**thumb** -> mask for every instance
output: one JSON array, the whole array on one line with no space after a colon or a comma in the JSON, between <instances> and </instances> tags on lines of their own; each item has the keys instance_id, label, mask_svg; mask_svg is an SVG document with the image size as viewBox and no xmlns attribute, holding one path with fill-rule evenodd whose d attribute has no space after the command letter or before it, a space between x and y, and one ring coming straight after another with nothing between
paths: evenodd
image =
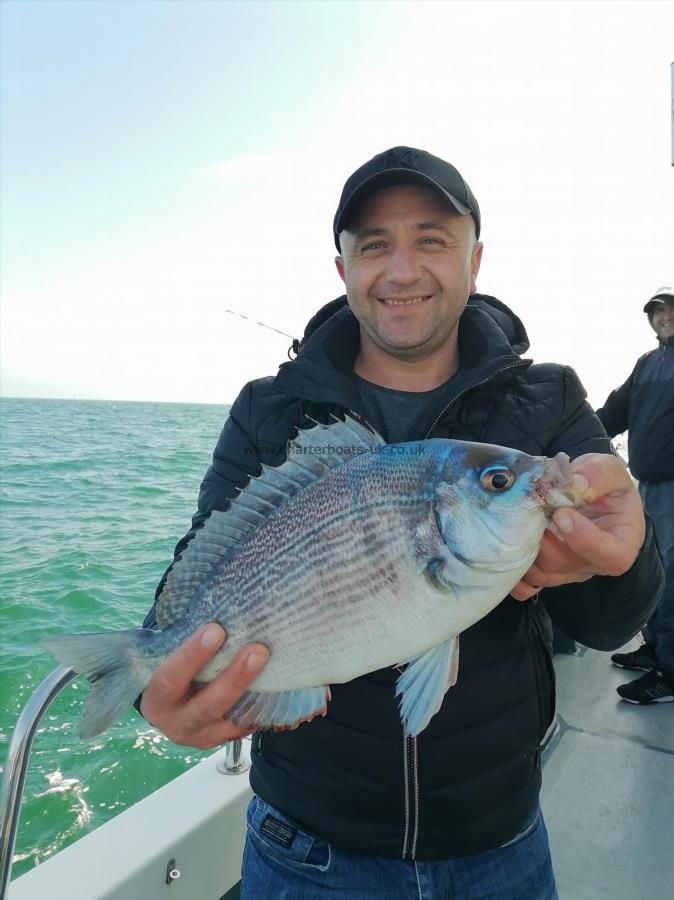
<instances>
[{"instance_id":1,"label":"thumb","mask_svg":"<svg viewBox=\"0 0 674 900\"><path fill-rule=\"evenodd\" d=\"M570 464L575 477L582 476L586 482L581 491L583 499L586 503L591 503L602 497L617 491L622 491L635 488L625 465L619 458L608 454L590 453L577 458Z\"/></svg>"}]
</instances>

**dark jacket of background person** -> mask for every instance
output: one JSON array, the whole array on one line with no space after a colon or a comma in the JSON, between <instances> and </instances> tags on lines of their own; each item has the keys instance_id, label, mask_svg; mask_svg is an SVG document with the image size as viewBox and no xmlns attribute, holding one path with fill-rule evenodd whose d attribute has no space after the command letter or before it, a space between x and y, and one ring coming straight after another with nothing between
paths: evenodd
<instances>
[{"instance_id":1,"label":"dark jacket of background person","mask_svg":"<svg viewBox=\"0 0 674 900\"><path fill-rule=\"evenodd\" d=\"M485 851L513 838L534 806L541 785L539 745L554 714L554 673L543 630L548 611L567 633L593 648L608 649L621 645L641 628L659 594L662 575L649 528L646 541L633 567L620 578L597 577L589 581L542 592L540 601L517 602L510 597L461 636L459 679L426 729L414 740L404 733L394 692L398 672L390 668L333 686L327 715L293 731L257 733L253 738L251 784L255 792L323 840L368 854L398 858L443 859ZM499 300L476 294L462 316L459 334L460 368L447 384L447 392L418 437L442 437L501 444L535 454L610 452L608 437L585 400L585 393L574 371L555 364L533 365L518 355L529 347L522 323ZM191 530L175 548L178 555L213 509L226 509L230 498L263 463L278 465L286 458L286 443L308 416L326 423L331 413L363 415L351 375L359 341L359 324L341 298L321 310L309 324L300 356L282 365L276 377L261 378L246 385L232 407L204 479ZM145 625L155 624L152 611Z\"/></svg>"},{"instance_id":2,"label":"dark jacket of background person","mask_svg":"<svg viewBox=\"0 0 674 900\"><path fill-rule=\"evenodd\" d=\"M660 343L659 347L639 358L631 374L624 384L610 394L605 404L597 413L610 438L628 429L628 450L630 470L637 480L650 483L674 480L674 343Z\"/></svg>"}]
</instances>

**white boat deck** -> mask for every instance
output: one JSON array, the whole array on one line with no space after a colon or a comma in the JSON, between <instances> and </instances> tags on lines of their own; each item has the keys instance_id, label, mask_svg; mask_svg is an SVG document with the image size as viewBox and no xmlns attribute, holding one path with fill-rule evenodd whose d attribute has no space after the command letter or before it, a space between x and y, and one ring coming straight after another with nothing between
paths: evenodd
<instances>
[{"instance_id":1,"label":"white boat deck","mask_svg":"<svg viewBox=\"0 0 674 900\"><path fill-rule=\"evenodd\" d=\"M545 749L542 803L549 831L560 900L674 900L674 703L640 707L619 701L614 687L638 675L611 667L609 654L582 649L576 656L556 655L559 726ZM216 900L226 894L228 900L236 898L245 828L244 810L250 794L247 774L228 776L218 773L215 762L225 754L221 751L17 880L10 889L10 900L33 900L42 896L57 900ZM182 876L172 884L166 885L167 864L174 858Z\"/></svg>"},{"instance_id":2,"label":"white boat deck","mask_svg":"<svg viewBox=\"0 0 674 900\"><path fill-rule=\"evenodd\" d=\"M544 755L542 806L548 828L560 900L674 900L674 702L641 707L621 701L614 688L642 674L618 669L610 664L610 654L582 649L578 656L556 655L554 660L557 677L557 703L559 728ZM637 647L635 640L627 648Z\"/></svg>"}]
</instances>

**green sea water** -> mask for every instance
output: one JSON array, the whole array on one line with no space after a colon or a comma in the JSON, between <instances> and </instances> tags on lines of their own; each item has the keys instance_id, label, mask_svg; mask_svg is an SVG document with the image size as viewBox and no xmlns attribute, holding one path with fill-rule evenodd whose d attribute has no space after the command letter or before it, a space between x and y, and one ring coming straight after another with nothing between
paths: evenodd
<instances>
[{"instance_id":1,"label":"green sea water","mask_svg":"<svg viewBox=\"0 0 674 900\"><path fill-rule=\"evenodd\" d=\"M152 603L155 587L170 561L175 544L188 528L201 481L228 410L226 406L176 404L9 399L0 399L0 633L2 637L2 661L0 665L0 764L4 768L10 736L19 712L42 678L57 665L38 643L47 634L138 627ZM193 765L203 754L175 746L152 728L133 710L101 737L82 742L76 734L80 709L87 687L79 678L62 693L47 713L34 742L16 846L13 878L92 830Z\"/></svg>"}]
</instances>

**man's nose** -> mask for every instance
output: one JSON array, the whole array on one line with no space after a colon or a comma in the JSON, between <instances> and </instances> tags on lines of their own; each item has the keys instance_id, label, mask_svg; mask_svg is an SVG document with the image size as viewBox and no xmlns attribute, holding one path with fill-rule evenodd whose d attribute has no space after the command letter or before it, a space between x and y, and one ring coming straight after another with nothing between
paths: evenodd
<instances>
[{"instance_id":1,"label":"man's nose","mask_svg":"<svg viewBox=\"0 0 674 900\"><path fill-rule=\"evenodd\" d=\"M389 280L394 283L407 285L412 284L419 279L422 273L421 263L414 247L397 247L389 255L386 275Z\"/></svg>"}]
</instances>

